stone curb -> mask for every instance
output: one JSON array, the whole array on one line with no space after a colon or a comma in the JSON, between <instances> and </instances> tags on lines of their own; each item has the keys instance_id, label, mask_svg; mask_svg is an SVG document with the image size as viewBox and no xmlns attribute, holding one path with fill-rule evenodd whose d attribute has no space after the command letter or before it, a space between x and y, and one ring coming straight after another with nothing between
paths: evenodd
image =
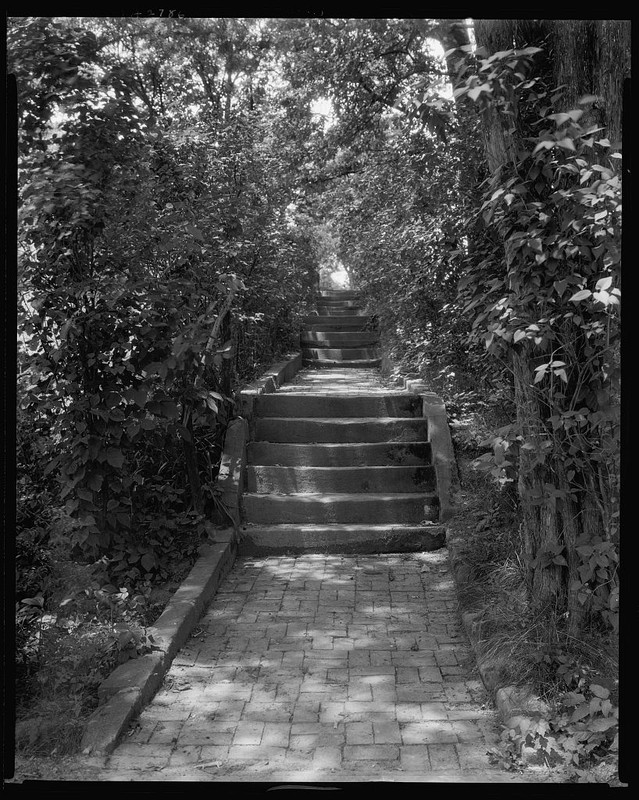
<instances>
[{"instance_id":1,"label":"stone curb","mask_svg":"<svg viewBox=\"0 0 639 800\"><path fill-rule=\"evenodd\" d=\"M481 641L481 621L476 613L462 610L461 616L464 629L471 645L482 681L496 708L501 722L510 727L524 729L531 722L547 712L548 707L535 693L532 686L501 686L499 682L500 663L481 656L478 645ZM432 416L436 425L433 447L434 460L436 464L438 488L441 480L444 486L445 496L442 502L442 520L449 519L453 515L451 491L459 487L459 478L443 401L435 394L426 390L426 382L413 375L396 381L404 389L421 395L424 403L423 416ZM468 581L471 567L464 561L463 543L451 536L450 530L446 529L446 544L449 554L451 569L458 592ZM386 354L383 359L382 370L389 373L395 365ZM439 447L441 455L439 459L434 455Z\"/></svg>"},{"instance_id":2,"label":"stone curb","mask_svg":"<svg viewBox=\"0 0 639 800\"><path fill-rule=\"evenodd\" d=\"M241 388L239 392L239 403L240 413L252 426L254 401L260 395L273 393L285 383L291 380L303 366L302 351L288 354L286 359L275 364L271 367L256 381Z\"/></svg>"},{"instance_id":3,"label":"stone curb","mask_svg":"<svg viewBox=\"0 0 639 800\"><path fill-rule=\"evenodd\" d=\"M151 699L160 686L176 654L185 642L220 583L232 566L237 550L233 528L215 531L217 541L204 547L204 551L182 584L177 590L154 625L147 629L157 650L118 666L97 690L102 703L88 721L80 746L85 754L107 754L113 751L129 723Z\"/></svg>"},{"instance_id":4,"label":"stone curb","mask_svg":"<svg viewBox=\"0 0 639 800\"><path fill-rule=\"evenodd\" d=\"M227 428L216 486L221 489L222 500L234 527L206 523L210 542L202 548L200 556L155 623L147 629L154 645L154 651L120 665L98 687L98 696L101 704L89 719L82 737L81 748L85 754L109 754L114 750L127 727L158 690L175 656L187 639L222 580L230 570L237 554L237 533L239 522L239 500L242 491L248 424L241 416L230 422ZM300 351L272 366L256 381L240 391L241 409L250 419L254 397L274 391L296 374L303 365Z\"/></svg>"}]
</instances>

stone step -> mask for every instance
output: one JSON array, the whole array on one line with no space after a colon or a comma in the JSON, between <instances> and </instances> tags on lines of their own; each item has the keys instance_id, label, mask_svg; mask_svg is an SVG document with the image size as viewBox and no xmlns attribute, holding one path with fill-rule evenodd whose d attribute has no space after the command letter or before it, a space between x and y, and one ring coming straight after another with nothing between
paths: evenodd
<instances>
[{"instance_id":1,"label":"stone step","mask_svg":"<svg viewBox=\"0 0 639 800\"><path fill-rule=\"evenodd\" d=\"M255 421L255 441L312 443L331 442L351 443L368 442L394 442L427 441L427 420L423 418L385 418L381 417L363 418L298 418L258 417Z\"/></svg>"},{"instance_id":2,"label":"stone step","mask_svg":"<svg viewBox=\"0 0 639 800\"><path fill-rule=\"evenodd\" d=\"M267 417L285 417L289 418L316 417L367 418L371 417L414 418L421 417L422 402L419 396L411 393L401 394L375 394L346 396L342 395L310 394L285 394L273 393L259 396L254 401L253 412L256 416Z\"/></svg>"},{"instance_id":3,"label":"stone step","mask_svg":"<svg viewBox=\"0 0 639 800\"><path fill-rule=\"evenodd\" d=\"M394 492L407 493L421 493L435 491L436 485L434 466L363 466L351 467L265 466L248 466L247 468L247 488L249 493L269 494L306 493L314 494L321 493L341 494Z\"/></svg>"},{"instance_id":4,"label":"stone step","mask_svg":"<svg viewBox=\"0 0 639 800\"><path fill-rule=\"evenodd\" d=\"M303 358L303 366L314 367L321 369L330 368L350 368L355 367L360 368L379 367L381 364L381 357L366 359L355 359L343 361L332 359L319 359Z\"/></svg>"},{"instance_id":5,"label":"stone step","mask_svg":"<svg viewBox=\"0 0 639 800\"><path fill-rule=\"evenodd\" d=\"M390 524L384 525L364 525L360 524L344 525L306 525L302 524L270 525L244 524L240 530L239 555L254 555L310 553L363 553L421 552L439 549L445 545L445 528L437 525Z\"/></svg>"},{"instance_id":6,"label":"stone step","mask_svg":"<svg viewBox=\"0 0 639 800\"><path fill-rule=\"evenodd\" d=\"M410 443L386 441L379 443L341 444L337 443L307 444L252 442L247 445L247 460L249 464L259 465L326 467L413 465L429 464L431 460L431 444L425 440Z\"/></svg>"},{"instance_id":7,"label":"stone step","mask_svg":"<svg viewBox=\"0 0 639 800\"><path fill-rule=\"evenodd\" d=\"M355 290L323 290L319 292L318 300L334 299L341 300L346 300L359 299L360 293Z\"/></svg>"},{"instance_id":8,"label":"stone step","mask_svg":"<svg viewBox=\"0 0 639 800\"><path fill-rule=\"evenodd\" d=\"M348 312L351 308L354 310L350 313L357 314L362 307L362 305L355 300L328 300L317 304L316 308L320 314L330 314L334 312L339 315L344 311Z\"/></svg>"},{"instance_id":9,"label":"stone step","mask_svg":"<svg viewBox=\"0 0 639 800\"><path fill-rule=\"evenodd\" d=\"M339 361L337 362L352 361L371 360L379 358L378 351L374 348L317 348L302 348L302 355L303 359L322 361Z\"/></svg>"},{"instance_id":10,"label":"stone step","mask_svg":"<svg viewBox=\"0 0 639 800\"><path fill-rule=\"evenodd\" d=\"M278 524L348 524L420 523L426 520L436 521L438 517L438 499L435 493L344 494L261 494L247 493L242 496L242 517L245 522L267 525Z\"/></svg>"},{"instance_id":11,"label":"stone step","mask_svg":"<svg viewBox=\"0 0 639 800\"><path fill-rule=\"evenodd\" d=\"M314 365L307 367L299 373L290 384L285 384L277 390L279 394L294 393L301 391L312 390L323 394L327 393L336 394L368 394L396 392L404 393L397 389L382 386L378 368L341 367L331 369Z\"/></svg>"},{"instance_id":12,"label":"stone step","mask_svg":"<svg viewBox=\"0 0 639 800\"><path fill-rule=\"evenodd\" d=\"M361 293L350 291L343 291L332 294L322 293L316 297L316 303L336 303L355 302L359 302L361 298Z\"/></svg>"},{"instance_id":13,"label":"stone step","mask_svg":"<svg viewBox=\"0 0 639 800\"><path fill-rule=\"evenodd\" d=\"M371 318L367 315L350 315L346 316L324 315L309 315L302 318L302 324L304 329L325 331L332 330L342 331L355 330L365 330Z\"/></svg>"},{"instance_id":14,"label":"stone step","mask_svg":"<svg viewBox=\"0 0 639 800\"><path fill-rule=\"evenodd\" d=\"M300 337L301 346L322 347L360 347L379 343L379 334L375 331L352 331L348 332L332 331L317 331L307 330L301 332Z\"/></svg>"},{"instance_id":15,"label":"stone step","mask_svg":"<svg viewBox=\"0 0 639 800\"><path fill-rule=\"evenodd\" d=\"M366 314L365 309L355 305L344 306L346 307L332 305L326 306L318 304L317 309L319 316L335 316L339 317L346 316L362 316Z\"/></svg>"}]
</instances>

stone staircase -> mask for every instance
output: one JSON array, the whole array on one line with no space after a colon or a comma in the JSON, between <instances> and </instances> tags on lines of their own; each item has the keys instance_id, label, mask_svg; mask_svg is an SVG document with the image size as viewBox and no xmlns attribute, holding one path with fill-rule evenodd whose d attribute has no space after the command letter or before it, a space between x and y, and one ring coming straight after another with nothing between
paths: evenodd
<instances>
[{"instance_id":1,"label":"stone staircase","mask_svg":"<svg viewBox=\"0 0 639 800\"><path fill-rule=\"evenodd\" d=\"M307 318L301 336L304 358L311 365L275 392L254 398L250 441L247 447L246 483L241 501L242 517L240 551L246 554L325 552L354 553L420 551L438 548L444 545L444 530L439 524L439 500L426 419L422 414L422 399L418 394L384 387L377 369L376 333L364 331L366 317L360 312L354 292L334 292L322 294L319 316Z\"/></svg>"},{"instance_id":2,"label":"stone staircase","mask_svg":"<svg viewBox=\"0 0 639 800\"><path fill-rule=\"evenodd\" d=\"M371 327L371 320L359 304L358 293L349 290L321 291L317 303L317 314L306 317L303 321L304 326L300 338L304 363L310 366L321 367L371 367L380 365L380 355L375 345L379 342L378 332Z\"/></svg>"}]
</instances>

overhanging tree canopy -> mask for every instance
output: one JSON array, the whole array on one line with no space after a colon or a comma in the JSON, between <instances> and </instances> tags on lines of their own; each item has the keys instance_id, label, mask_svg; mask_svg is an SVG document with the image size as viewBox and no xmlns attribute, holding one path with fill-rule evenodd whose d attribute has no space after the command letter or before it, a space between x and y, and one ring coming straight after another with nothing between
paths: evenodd
<instances>
[{"instance_id":1,"label":"overhanging tree canopy","mask_svg":"<svg viewBox=\"0 0 639 800\"><path fill-rule=\"evenodd\" d=\"M551 605L565 609L575 634L590 611L615 622L617 576L617 409L620 188L621 80L629 69L629 25L621 21L476 20L477 53L461 20L397 19L175 19L12 19L8 55L19 84L21 196L22 406L53 442L62 498L78 521L78 545L99 549L108 544L131 554L132 530L148 531L145 520L172 504L202 511L214 505L215 444L231 412L232 387L278 349L293 345L298 316L314 292L320 257L327 257L327 230L339 240L339 255L364 293L398 359L452 391L480 386L513 403L513 424L496 434L490 466L501 479L518 482L528 559L530 599L538 610ZM136 562L122 556L130 572L155 568L155 549L141 543ZM313 102L330 101L335 117L327 126L313 114ZM440 89L451 75L457 88L455 100ZM443 59L428 44L439 39L448 51Z\"/></svg>"}]
</instances>

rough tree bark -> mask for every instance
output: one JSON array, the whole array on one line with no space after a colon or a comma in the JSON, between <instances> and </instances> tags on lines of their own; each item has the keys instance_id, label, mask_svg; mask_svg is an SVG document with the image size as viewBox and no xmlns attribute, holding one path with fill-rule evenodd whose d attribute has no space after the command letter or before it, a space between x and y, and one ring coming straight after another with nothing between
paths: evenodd
<instances>
[{"instance_id":1,"label":"rough tree bark","mask_svg":"<svg viewBox=\"0 0 639 800\"><path fill-rule=\"evenodd\" d=\"M543 47L544 51L537 61L537 75L541 72L552 85L566 84L564 99L565 110L575 108L577 100L586 93L599 96L589 123L604 125L612 144L621 137L623 82L630 72L630 22L618 20L474 20L476 42L490 54L498 51L529 46ZM540 613L551 607L568 615L570 634L578 635L583 622L583 612L571 585L578 578L575 542L580 534L606 539L608 535L610 500L609 478L595 473L582 476L590 491L582 491L575 497L549 497L548 484L561 491L571 488L562 465L538 465L533 450L521 450L518 488L523 516L523 530L526 553L531 560L544 551L556 547L565 548L568 568L554 565L529 567L527 591L533 608ZM534 442L546 436L544 421L546 415L533 385L535 361L532 350L524 344L511 352L518 425L524 437ZM484 117L484 143L486 160L491 174L496 177L504 166L513 162L520 142L516 121L500 119L496 112L489 110Z\"/></svg>"}]
</instances>

